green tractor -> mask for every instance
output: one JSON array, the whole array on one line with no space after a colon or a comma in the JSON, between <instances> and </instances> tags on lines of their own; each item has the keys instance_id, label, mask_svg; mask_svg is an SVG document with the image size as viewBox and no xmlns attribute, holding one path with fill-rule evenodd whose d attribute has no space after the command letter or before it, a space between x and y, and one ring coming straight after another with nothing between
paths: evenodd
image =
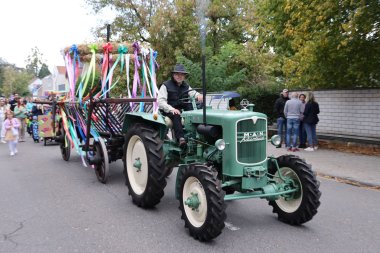
<instances>
[{"instance_id":1,"label":"green tractor","mask_svg":"<svg viewBox=\"0 0 380 253\"><path fill-rule=\"evenodd\" d=\"M182 99L191 104L195 110L182 112L183 124L187 145L186 149L181 149L175 139L170 138L170 123L163 115L140 112L136 113L128 113L125 118L123 131L125 135L123 160L126 183L133 201L139 207L150 208L158 204L163 196L167 177L174 167L178 167L175 192L186 228L188 228L191 236L200 241L208 241L220 235L225 225L226 213L225 201L253 198L266 199L278 216L279 220L292 225L300 225L312 219L320 204L319 182L311 168L303 159L293 155L284 155L276 158L267 154L268 131L266 115L254 111L254 105L245 100L241 102L242 109L237 111L221 110L214 110L209 106L200 111L193 96ZM280 136L273 136L270 140L274 146L280 143Z\"/></svg>"}]
</instances>

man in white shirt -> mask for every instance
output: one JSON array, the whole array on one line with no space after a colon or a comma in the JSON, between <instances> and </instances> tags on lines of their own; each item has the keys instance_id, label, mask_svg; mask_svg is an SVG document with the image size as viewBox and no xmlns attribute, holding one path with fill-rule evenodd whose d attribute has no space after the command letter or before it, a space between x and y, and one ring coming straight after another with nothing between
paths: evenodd
<instances>
[{"instance_id":1,"label":"man in white shirt","mask_svg":"<svg viewBox=\"0 0 380 253\"><path fill-rule=\"evenodd\" d=\"M173 124L173 128L177 139L181 147L186 147L186 141L184 137L183 128L181 121L181 110L192 110L191 105L189 104L182 103L181 98L185 98L189 96L195 96L199 102L203 102L203 96L194 90L191 90L191 88L185 80L189 73L182 64L176 64L172 72L172 77L161 85L158 95L158 102L159 108L162 114L168 117L172 120Z\"/></svg>"}]
</instances>

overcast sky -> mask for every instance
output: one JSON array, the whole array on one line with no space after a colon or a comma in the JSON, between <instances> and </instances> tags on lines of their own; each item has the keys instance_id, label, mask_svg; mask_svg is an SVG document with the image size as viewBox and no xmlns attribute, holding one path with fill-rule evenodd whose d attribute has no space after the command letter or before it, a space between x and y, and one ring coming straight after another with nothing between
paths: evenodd
<instances>
[{"instance_id":1,"label":"overcast sky","mask_svg":"<svg viewBox=\"0 0 380 253\"><path fill-rule=\"evenodd\" d=\"M84 42L93 42L94 38L91 34L91 29L98 24L111 20L110 13L100 15L96 16L92 13L90 8L85 6L84 0L12 0L4 1L2 0L0 4L0 57L10 63L20 67L25 67L25 61L27 57L31 52L31 48L38 47L51 70L53 66L60 65L64 65L63 57L60 53L60 50L73 44L80 44Z\"/></svg>"}]
</instances>

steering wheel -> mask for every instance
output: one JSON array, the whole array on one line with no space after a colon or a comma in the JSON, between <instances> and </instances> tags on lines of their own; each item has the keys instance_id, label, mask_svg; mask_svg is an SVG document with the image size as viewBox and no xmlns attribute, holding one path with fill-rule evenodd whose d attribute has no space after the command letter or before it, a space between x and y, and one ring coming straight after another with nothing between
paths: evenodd
<instances>
[{"instance_id":1,"label":"steering wheel","mask_svg":"<svg viewBox=\"0 0 380 253\"><path fill-rule=\"evenodd\" d=\"M199 90L200 91L203 89L201 88L192 88L188 90L183 92L179 95L179 101L184 104L189 104L193 105L193 110L196 109L201 109L203 104L204 103L198 102L200 101L195 100L195 92L193 96L190 96L182 98L183 96L189 92L194 90L197 91ZM194 107L193 100L195 104L195 106Z\"/></svg>"},{"instance_id":2,"label":"steering wheel","mask_svg":"<svg viewBox=\"0 0 380 253\"><path fill-rule=\"evenodd\" d=\"M179 95L179 100L183 102L184 103L191 103L190 98L194 98L195 100L195 92L193 96L184 97L183 99L183 96L189 92L194 90L195 91L202 90L202 88L192 88L188 90L183 92Z\"/></svg>"}]
</instances>

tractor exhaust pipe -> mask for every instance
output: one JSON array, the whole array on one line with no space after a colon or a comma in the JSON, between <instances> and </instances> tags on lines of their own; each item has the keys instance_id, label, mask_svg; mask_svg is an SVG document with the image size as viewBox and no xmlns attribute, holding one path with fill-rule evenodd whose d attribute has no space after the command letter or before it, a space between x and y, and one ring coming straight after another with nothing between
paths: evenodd
<instances>
[{"instance_id":1,"label":"tractor exhaust pipe","mask_svg":"<svg viewBox=\"0 0 380 253\"><path fill-rule=\"evenodd\" d=\"M208 0L196 0L196 10L198 18L200 34L202 55L201 58L202 84L203 98L203 124L207 126L206 117L206 65L205 61L206 41L206 32L207 22L205 17L210 1Z\"/></svg>"},{"instance_id":2,"label":"tractor exhaust pipe","mask_svg":"<svg viewBox=\"0 0 380 253\"><path fill-rule=\"evenodd\" d=\"M206 120L206 83L205 66L205 55L203 51L202 53L202 67L201 65L202 71L202 89L203 95L203 124L206 125L207 125Z\"/></svg>"}]
</instances>

